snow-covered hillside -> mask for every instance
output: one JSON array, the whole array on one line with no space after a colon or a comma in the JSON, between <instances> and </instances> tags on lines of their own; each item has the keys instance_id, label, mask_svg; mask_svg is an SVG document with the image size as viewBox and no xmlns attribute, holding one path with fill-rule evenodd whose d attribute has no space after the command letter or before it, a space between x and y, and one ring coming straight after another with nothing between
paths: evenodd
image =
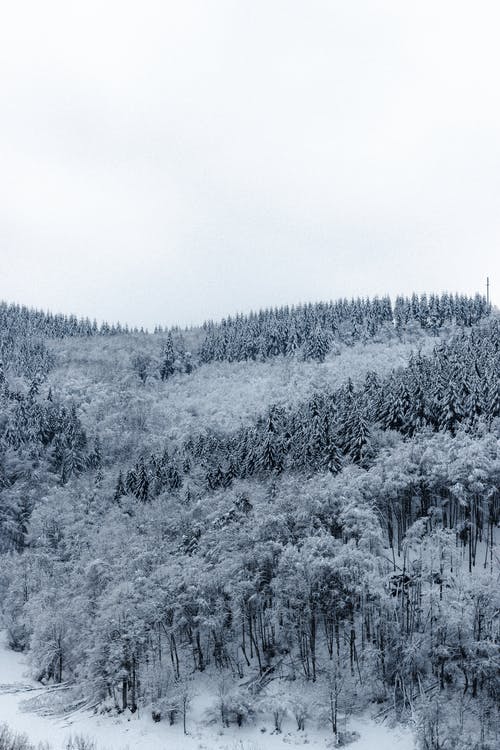
<instances>
[{"instance_id":1,"label":"snow-covered hillside","mask_svg":"<svg viewBox=\"0 0 500 750\"><path fill-rule=\"evenodd\" d=\"M17 308L4 308L6 330L0 332L3 361L0 371L0 603L5 639L0 662L0 718L60 745L69 731L93 735L103 748L141 747L218 748L277 748L286 743L318 747L350 740L357 748L412 744L412 732L389 729L390 722L412 727L420 747L492 750L498 739L500 604L497 536L500 513L500 326L483 301L443 296L432 301L432 316L426 298L398 301L394 322L376 319L381 306L352 303L351 316L329 330L328 306L310 306L289 318L272 313L211 327L197 356L186 351L191 335L83 331L71 319L58 321Z\"/></svg>"},{"instance_id":2,"label":"snow-covered hillside","mask_svg":"<svg viewBox=\"0 0 500 750\"><path fill-rule=\"evenodd\" d=\"M322 363L295 358L277 357L262 361L208 363L197 368L189 375L175 374L164 383L159 377L162 346L161 336L121 336L101 339L65 340L50 343L56 358L55 366L48 376L47 384L58 397L81 405L83 423L92 431L98 421L103 437L107 431L116 433L116 420L120 420L120 449L137 453L145 436L149 446L158 450L167 440L177 442L194 432L206 429L226 432L251 423L272 403L294 405L310 397L314 392L338 388L350 377L356 385L360 385L370 370L384 377L393 369L407 365L410 355L418 351L428 354L437 343L436 338L417 332L405 334L403 342L395 336L384 341L359 343L349 347L342 345L327 355ZM150 375L143 385L131 365L138 351L150 359Z\"/></svg>"}]
</instances>

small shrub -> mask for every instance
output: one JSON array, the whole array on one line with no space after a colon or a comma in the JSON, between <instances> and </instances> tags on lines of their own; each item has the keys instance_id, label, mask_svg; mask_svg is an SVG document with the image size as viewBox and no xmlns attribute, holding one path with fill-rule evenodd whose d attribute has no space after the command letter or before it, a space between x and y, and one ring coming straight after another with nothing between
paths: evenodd
<instances>
[{"instance_id":1,"label":"small shrub","mask_svg":"<svg viewBox=\"0 0 500 750\"><path fill-rule=\"evenodd\" d=\"M3 723L0 727L0 750L35 750L34 746L29 741L26 735L14 733Z\"/></svg>"},{"instance_id":2,"label":"small shrub","mask_svg":"<svg viewBox=\"0 0 500 750\"><path fill-rule=\"evenodd\" d=\"M255 711L251 697L246 692L239 690L228 696L227 707L227 715L228 723L235 723L240 727L245 723L252 721L255 715Z\"/></svg>"},{"instance_id":3,"label":"small shrub","mask_svg":"<svg viewBox=\"0 0 500 750\"><path fill-rule=\"evenodd\" d=\"M96 744L93 740L82 735L75 735L73 738L71 735L66 744L65 750L97 750Z\"/></svg>"},{"instance_id":4,"label":"small shrub","mask_svg":"<svg viewBox=\"0 0 500 750\"><path fill-rule=\"evenodd\" d=\"M212 722L220 721L223 727L229 727L232 722L241 727L244 723L248 723L255 718L255 709L252 697L247 691L241 690L230 690L225 680L221 680L218 686L218 698L216 703L208 712L208 720Z\"/></svg>"},{"instance_id":5,"label":"small shrub","mask_svg":"<svg viewBox=\"0 0 500 750\"><path fill-rule=\"evenodd\" d=\"M305 722L310 716L310 704L308 698L297 693L291 697L289 703L291 712L296 720L298 731L305 731Z\"/></svg>"},{"instance_id":6,"label":"small shrub","mask_svg":"<svg viewBox=\"0 0 500 750\"><path fill-rule=\"evenodd\" d=\"M280 685L276 683L271 683L268 687L264 696L261 701L261 709L270 711L272 713L274 722L274 728L277 733L281 733L282 723L285 717L288 713L288 700Z\"/></svg>"}]
</instances>

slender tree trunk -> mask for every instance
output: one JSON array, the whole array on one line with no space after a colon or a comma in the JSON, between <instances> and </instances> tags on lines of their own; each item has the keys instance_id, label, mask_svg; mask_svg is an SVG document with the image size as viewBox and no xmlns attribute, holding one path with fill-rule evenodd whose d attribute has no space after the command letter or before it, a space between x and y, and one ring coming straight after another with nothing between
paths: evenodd
<instances>
[{"instance_id":1,"label":"slender tree trunk","mask_svg":"<svg viewBox=\"0 0 500 750\"><path fill-rule=\"evenodd\" d=\"M58 683L62 683L63 663L63 655L61 650L59 651L58 666L58 670L57 681Z\"/></svg>"},{"instance_id":2,"label":"slender tree trunk","mask_svg":"<svg viewBox=\"0 0 500 750\"><path fill-rule=\"evenodd\" d=\"M131 666L131 684L130 695L131 711L134 713L137 709L137 693L136 670L136 661L133 655Z\"/></svg>"},{"instance_id":3,"label":"slender tree trunk","mask_svg":"<svg viewBox=\"0 0 500 750\"><path fill-rule=\"evenodd\" d=\"M128 681L126 676L122 681L122 710L126 710L128 703Z\"/></svg>"},{"instance_id":4,"label":"slender tree trunk","mask_svg":"<svg viewBox=\"0 0 500 750\"><path fill-rule=\"evenodd\" d=\"M315 682L316 680L316 616L314 611L310 618L310 651L311 655L312 675L312 681Z\"/></svg>"}]
</instances>

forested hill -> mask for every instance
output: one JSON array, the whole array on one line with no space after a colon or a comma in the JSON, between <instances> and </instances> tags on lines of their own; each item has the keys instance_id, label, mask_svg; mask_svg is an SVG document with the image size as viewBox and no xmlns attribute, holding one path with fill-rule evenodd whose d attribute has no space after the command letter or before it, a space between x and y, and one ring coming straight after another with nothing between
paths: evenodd
<instances>
[{"instance_id":1,"label":"forested hill","mask_svg":"<svg viewBox=\"0 0 500 750\"><path fill-rule=\"evenodd\" d=\"M338 716L378 705L377 711L415 720L421 747L493 748L500 732L500 594L497 537L500 507L500 320L483 298L447 294L334 302L278 308L207 323L198 328L140 331L0 303L0 601L11 648L27 650L36 679L73 684L72 699L118 712L146 708L156 720L175 721L189 703L186 697L202 677L214 681L214 714L221 723L254 721L266 705L276 722L288 711L299 727L321 718L340 739Z\"/></svg>"}]
</instances>

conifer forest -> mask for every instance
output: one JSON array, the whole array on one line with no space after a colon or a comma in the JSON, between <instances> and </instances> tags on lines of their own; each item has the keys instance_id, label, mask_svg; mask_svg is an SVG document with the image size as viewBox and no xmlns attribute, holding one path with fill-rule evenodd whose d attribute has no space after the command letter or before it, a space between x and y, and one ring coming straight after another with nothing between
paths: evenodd
<instances>
[{"instance_id":1,"label":"conifer forest","mask_svg":"<svg viewBox=\"0 0 500 750\"><path fill-rule=\"evenodd\" d=\"M54 690L63 685L72 708L110 716L141 715L165 727L165 747L172 725L189 732L192 699L201 686L211 685L206 718L224 729L262 722L263 711L272 718L268 731L280 733L285 716L298 733L321 724L338 746L354 739L355 717L368 713L379 720L410 726L419 750L494 750L500 744L500 564L498 538L500 519L500 316L484 297L448 294L332 301L262 310L184 329L158 327L152 332L0 303L0 622L11 650L24 653L33 680Z\"/></svg>"}]
</instances>

